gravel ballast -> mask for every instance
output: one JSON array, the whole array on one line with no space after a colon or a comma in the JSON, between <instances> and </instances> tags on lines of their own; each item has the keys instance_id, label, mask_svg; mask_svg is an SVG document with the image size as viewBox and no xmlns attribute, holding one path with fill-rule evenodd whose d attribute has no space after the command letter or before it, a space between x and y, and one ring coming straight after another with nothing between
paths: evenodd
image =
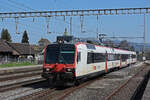
<instances>
[{"instance_id":1,"label":"gravel ballast","mask_svg":"<svg viewBox=\"0 0 150 100\"><path fill-rule=\"evenodd\" d=\"M103 75L104 79L100 80L97 80L91 84L87 86L77 90L72 93L65 98L65 100L105 100L107 96L108 96L115 90L121 86L121 84L122 84L132 77L138 70L140 70L141 67L143 67L143 64L141 63L137 63L139 64L132 65L128 67L124 68L114 72L109 73L104 76ZM114 100L131 100L129 99L133 96L132 95L137 87L139 83L143 78L144 77L139 77L135 79L134 80L134 84L129 84L133 87L132 89L125 87L127 89L126 91L122 90L120 91L122 92L119 92L120 94L116 94L116 95L109 99ZM120 96L119 98L118 95L120 95ZM122 94L121 96L120 93L121 94ZM138 84L135 84L136 83ZM131 95L128 95L129 94Z\"/></svg>"}]
</instances>

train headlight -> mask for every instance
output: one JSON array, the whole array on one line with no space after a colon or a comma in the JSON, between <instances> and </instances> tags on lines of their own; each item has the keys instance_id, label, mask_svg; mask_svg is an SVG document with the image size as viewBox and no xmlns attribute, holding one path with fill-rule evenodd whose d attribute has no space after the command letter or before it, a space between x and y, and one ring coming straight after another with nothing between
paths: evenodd
<instances>
[{"instance_id":1,"label":"train headlight","mask_svg":"<svg viewBox=\"0 0 150 100\"><path fill-rule=\"evenodd\" d=\"M51 69L47 68L46 67L46 71L49 71Z\"/></svg>"},{"instance_id":2,"label":"train headlight","mask_svg":"<svg viewBox=\"0 0 150 100\"><path fill-rule=\"evenodd\" d=\"M74 68L66 68L66 72L74 72L75 71Z\"/></svg>"},{"instance_id":3,"label":"train headlight","mask_svg":"<svg viewBox=\"0 0 150 100\"><path fill-rule=\"evenodd\" d=\"M54 69L51 68L43 68L43 72L50 72Z\"/></svg>"}]
</instances>

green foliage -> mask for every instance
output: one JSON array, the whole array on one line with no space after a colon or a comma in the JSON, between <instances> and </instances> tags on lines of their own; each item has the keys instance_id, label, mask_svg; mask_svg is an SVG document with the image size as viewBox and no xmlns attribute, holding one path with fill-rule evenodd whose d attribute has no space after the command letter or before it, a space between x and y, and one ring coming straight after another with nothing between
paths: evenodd
<instances>
[{"instance_id":1,"label":"green foliage","mask_svg":"<svg viewBox=\"0 0 150 100\"><path fill-rule=\"evenodd\" d=\"M12 42L11 37L7 29L2 29L1 35L1 39L4 40L9 41L7 42Z\"/></svg>"},{"instance_id":2,"label":"green foliage","mask_svg":"<svg viewBox=\"0 0 150 100\"><path fill-rule=\"evenodd\" d=\"M135 51L135 49L132 45L130 48L131 51Z\"/></svg>"},{"instance_id":3,"label":"green foliage","mask_svg":"<svg viewBox=\"0 0 150 100\"><path fill-rule=\"evenodd\" d=\"M113 41L109 40L107 40L103 42L105 46L110 47L114 47L115 43L114 45Z\"/></svg>"},{"instance_id":4,"label":"green foliage","mask_svg":"<svg viewBox=\"0 0 150 100\"><path fill-rule=\"evenodd\" d=\"M65 28L64 36L67 36L68 35L67 28Z\"/></svg>"},{"instance_id":5,"label":"green foliage","mask_svg":"<svg viewBox=\"0 0 150 100\"><path fill-rule=\"evenodd\" d=\"M127 40L124 40L120 42L119 47L119 48L128 50L133 51L136 49L128 43Z\"/></svg>"},{"instance_id":6,"label":"green foliage","mask_svg":"<svg viewBox=\"0 0 150 100\"><path fill-rule=\"evenodd\" d=\"M20 42L25 43L29 43L29 40L28 35L26 30L25 29L22 39L22 41Z\"/></svg>"},{"instance_id":7,"label":"green foliage","mask_svg":"<svg viewBox=\"0 0 150 100\"><path fill-rule=\"evenodd\" d=\"M36 65L35 63L27 62L13 62L9 63L0 65L0 67L12 67L23 66Z\"/></svg>"}]
</instances>

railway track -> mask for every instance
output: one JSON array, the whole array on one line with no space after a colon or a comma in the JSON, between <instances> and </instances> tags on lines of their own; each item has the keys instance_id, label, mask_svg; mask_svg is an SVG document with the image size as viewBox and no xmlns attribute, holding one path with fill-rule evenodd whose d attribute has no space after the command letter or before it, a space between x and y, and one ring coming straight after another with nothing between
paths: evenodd
<instances>
[{"instance_id":1,"label":"railway track","mask_svg":"<svg viewBox=\"0 0 150 100\"><path fill-rule=\"evenodd\" d=\"M145 75L147 75L148 72L149 74L150 68L150 67L146 66L142 66L136 73L137 74L135 74L130 78L122 84L109 95L104 99L107 100L131 100L129 99L133 100L137 100L138 99L134 99L133 96L136 91L136 90L140 84L141 84L144 79Z\"/></svg>"},{"instance_id":2,"label":"railway track","mask_svg":"<svg viewBox=\"0 0 150 100\"><path fill-rule=\"evenodd\" d=\"M142 67L139 69L138 70L133 76L126 81L119 86L121 87L119 87L110 93L110 95L109 95L104 99L107 100L128 100L132 99L130 100L137 100L137 97L136 99L133 99L136 97L132 95L134 95L134 92L136 92L137 90L136 91L137 88L144 79L145 75L145 73L147 77L147 74L146 73L150 73L150 67L146 66L143 67ZM79 87L77 87L68 91L65 93L59 98L57 99L59 100L63 100L70 94L74 91L79 88L82 88L86 86L92 82L90 82L88 83L84 85L84 84ZM95 80L100 80L100 79L102 80L103 78L98 78ZM130 97L129 95L130 92ZM134 90L133 92L133 88ZM49 98L48 100L50 100ZM138 100L139 100L141 99L138 99Z\"/></svg>"},{"instance_id":3,"label":"railway track","mask_svg":"<svg viewBox=\"0 0 150 100\"><path fill-rule=\"evenodd\" d=\"M36 67L32 68L27 68L29 67L25 68L20 68L16 69L18 68L10 69L1 69L0 71L0 75L3 75L1 76L6 75L10 75L18 73L18 74L21 73L31 72L38 71L42 70L42 66L37 65Z\"/></svg>"},{"instance_id":4,"label":"railway track","mask_svg":"<svg viewBox=\"0 0 150 100\"><path fill-rule=\"evenodd\" d=\"M83 87L86 86L94 81L95 81L97 80L93 80L85 82L78 86L71 87L65 88L50 88L37 92L34 93L20 98L14 99L17 100L38 100L36 99L41 100L50 100L54 97L59 97L56 99L60 100L64 100L62 99L64 98L68 95L74 91Z\"/></svg>"},{"instance_id":5,"label":"railway track","mask_svg":"<svg viewBox=\"0 0 150 100\"><path fill-rule=\"evenodd\" d=\"M97 77L99 78L95 78L91 80L92 79L88 80L87 80L79 85L80 86L76 86L64 88L48 88L44 90L37 92L34 93L20 98L14 99L17 100L38 100L36 99L41 100L50 100L54 97L57 97L57 100L62 100L68 95L74 91L78 89L82 88L94 82L95 81L103 79L103 77Z\"/></svg>"},{"instance_id":6,"label":"railway track","mask_svg":"<svg viewBox=\"0 0 150 100\"><path fill-rule=\"evenodd\" d=\"M98 77L92 80L89 80L80 84L79 86L70 87L66 88L59 88L61 89L55 88L47 88L43 90L36 92L33 93L22 97L17 98L16 100L38 100L36 99L41 100L50 100L52 99L63 100L69 95L75 91L82 88L87 86L95 81L101 80L107 77ZM121 92L124 91L126 91L128 94L129 90L127 89L131 88L135 88L136 87L132 87L130 86L136 86L139 84L135 85L137 82L138 84L138 82L134 80L139 78L137 77L140 77L144 75L149 69L150 71L150 68L146 67L142 67L137 70L136 74L135 74L127 80L117 88L112 91L111 91L110 95L109 95L104 99L107 100L117 100L121 99L118 97L121 97L122 98L120 94L120 93L125 94ZM122 100L127 100L127 98L126 98ZM115 99L113 98L117 98L116 97L120 99ZM142 78L141 79L142 81Z\"/></svg>"},{"instance_id":7,"label":"railway track","mask_svg":"<svg viewBox=\"0 0 150 100\"><path fill-rule=\"evenodd\" d=\"M40 76L42 72L41 68L37 68L37 69L34 68L32 69L33 68L26 70L21 69L23 70L21 72L11 73L7 74L9 73L4 74L0 76L0 83L5 85L1 85L0 88L0 93L11 90L15 89L28 85L37 84L39 82L46 81L42 78L40 78ZM36 78L31 78L31 77L35 77ZM30 78L32 79L27 79Z\"/></svg>"},{"instance_id":8,"label":"railway track","mask_svg":"<svg viewBox=\"0 0 150 100\"><path fill-rule=\"evenodd\" d=\"M1 86L0 87L0 92L3 92L11 90L18 88L24 87L28 85L30 85L37 84L37 83L45 81L45 79L41 78L37 79L36 79L25 81L20 82L12 84Z\"/></svg>"},{"instance_id":9,"label":"railway track","mask_svg":"<svg viewBox=\"0 0 150 100\"><path fill-rule=\"evenodd\" d=\"M34 71L32 72L19 74L12 75L14 74L7 76L4 75L0 77L0 82L11 80L15 80L16 79L29 77L39 75L43 72L41 71Z\"/></svg>"}]
</instances>

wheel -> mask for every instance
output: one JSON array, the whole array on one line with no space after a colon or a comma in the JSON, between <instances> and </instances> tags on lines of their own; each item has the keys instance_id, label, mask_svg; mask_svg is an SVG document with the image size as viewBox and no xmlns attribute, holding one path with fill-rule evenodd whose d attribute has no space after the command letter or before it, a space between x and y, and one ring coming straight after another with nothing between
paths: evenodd
<instances>
[{"instance_id":1,"label":"wheel","mask_svg":"<svg viewBox=\"0 0 150 100\"><path fill-rule=\"evenodd\" d=\"M76 86L80 85L80 81L78 80L75 81L75 86Z\"/></svg>"},{"instance_id":2,"label":"wheel","mask_svg":"<svg viewBox=\"0 0 150 100\"><path fill-rule=\"evenodd\" d=\"M48 86L53 87L54 85L54 83L52 79L48 78L47 80Z\"/></svg>"}]
</instances>

